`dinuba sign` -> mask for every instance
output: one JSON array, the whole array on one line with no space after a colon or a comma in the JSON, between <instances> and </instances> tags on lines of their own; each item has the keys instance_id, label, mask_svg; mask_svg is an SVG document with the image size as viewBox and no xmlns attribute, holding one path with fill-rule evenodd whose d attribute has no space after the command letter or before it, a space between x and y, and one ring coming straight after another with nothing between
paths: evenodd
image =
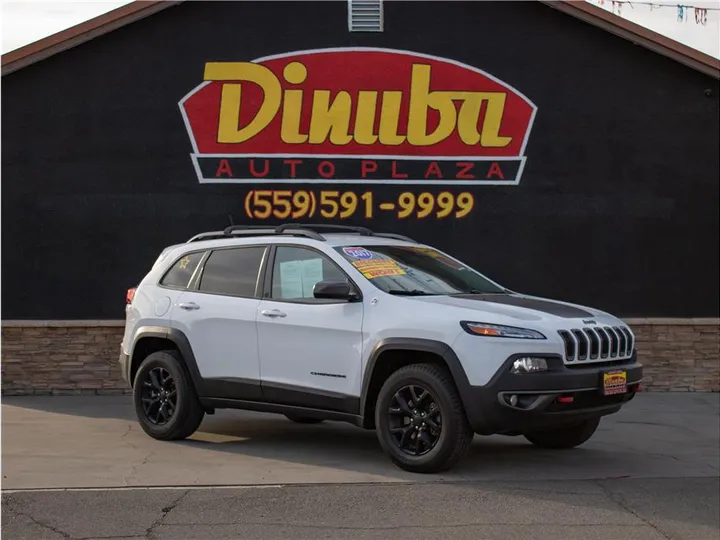
<instances>
[{"instance_id":1,"label":"dinuba sign","mask_svg":"<svg viewBox=\"0 0 720 540\"><path fill-rule=\"evenodd\" d=\"M178 103L193 146L192 158L200 183L266 183L365 184L377 181L385 184L518 185L525 162L525 149L537 107L518 91L479 69L455 61L411 52L370 48L349 48L302 51L263 58L248 62L207 62L203 82Z\"/></svg>"}]
</instances>

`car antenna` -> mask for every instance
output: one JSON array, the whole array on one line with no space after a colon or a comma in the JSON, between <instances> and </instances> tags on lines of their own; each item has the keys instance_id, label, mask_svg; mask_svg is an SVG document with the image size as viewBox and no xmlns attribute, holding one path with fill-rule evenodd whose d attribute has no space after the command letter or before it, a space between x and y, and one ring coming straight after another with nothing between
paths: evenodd
<instances>
[{"instance_id":1,"label":"car antenna","mask_svg":"<svg viewBox=\"0 0 720 540\"><path fill-rule=\"evenodd\" d=\"M229 215L228 216L230 224L230 226L234 226L234 223L232 215L231 214Z\"/></svg>"}]
</instances>

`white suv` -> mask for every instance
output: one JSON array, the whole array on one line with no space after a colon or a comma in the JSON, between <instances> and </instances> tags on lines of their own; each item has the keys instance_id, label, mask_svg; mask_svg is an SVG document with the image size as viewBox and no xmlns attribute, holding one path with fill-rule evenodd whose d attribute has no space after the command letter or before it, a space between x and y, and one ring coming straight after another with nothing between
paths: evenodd
<instances>
[{"instance_id":1,"label":"white suv","mask_svg":"<svg viewBox=\"0 0 720 540\"><path fill-rule=\"evenodd\" d=\"M197 235L186 243L166 248L137 288L129 290L120 362L125 379L132 387L136 411L142 428L155 439L184 439L195 432L204 417L219 408L234 408L285 414L292 421L306 423L339 420L376 430L382 448L397 466L414 472L435 472L451 468L468 450L474 434L520 435L544 448L571 448L586 442L596 430L601 416L616 412L639 391L643 367L637 362L634 335L622 321L602 311L511 292L445 253L398 235L374 233L366 228L323 225L286 224L276 228L232 226L225 230Z\"/></svg>"}]
</instances>

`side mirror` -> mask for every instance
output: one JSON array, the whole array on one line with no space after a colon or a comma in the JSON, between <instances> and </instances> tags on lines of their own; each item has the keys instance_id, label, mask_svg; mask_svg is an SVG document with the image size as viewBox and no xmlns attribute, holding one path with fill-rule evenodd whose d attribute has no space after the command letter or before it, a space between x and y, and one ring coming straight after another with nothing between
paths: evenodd
<instances>
[{"instance_id":1,"label":"side mirror","mask_svg":"<svg viewBox=\"0 0 720 540\"><path fill-rule=\"evenodd\" d=\"M341 281L325 280L315 283L313 290L313 294L315 298L322 299L333 299L352 300L356 298L356 295L352 293L350 284L346 281Z\"/></svg>"}]
</instances>

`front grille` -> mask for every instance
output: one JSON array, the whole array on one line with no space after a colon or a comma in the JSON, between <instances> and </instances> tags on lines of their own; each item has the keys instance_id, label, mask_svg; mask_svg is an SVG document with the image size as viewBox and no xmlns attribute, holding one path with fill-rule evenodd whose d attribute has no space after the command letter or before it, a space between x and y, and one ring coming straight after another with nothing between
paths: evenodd
<instances>
[{"instance_id":1,"label":"front grille","mask_svg":"<svg viewBox=\"0 0 720 540\"><path fill-rule=\"evenodd\" d=\"M567 363L609 361L627 358L633 355L635 337L628 327L621 326L600 326L598 327L586 327L557 331L564 343L565 356L564 361Z\"/></svg>"}]
</instances>

